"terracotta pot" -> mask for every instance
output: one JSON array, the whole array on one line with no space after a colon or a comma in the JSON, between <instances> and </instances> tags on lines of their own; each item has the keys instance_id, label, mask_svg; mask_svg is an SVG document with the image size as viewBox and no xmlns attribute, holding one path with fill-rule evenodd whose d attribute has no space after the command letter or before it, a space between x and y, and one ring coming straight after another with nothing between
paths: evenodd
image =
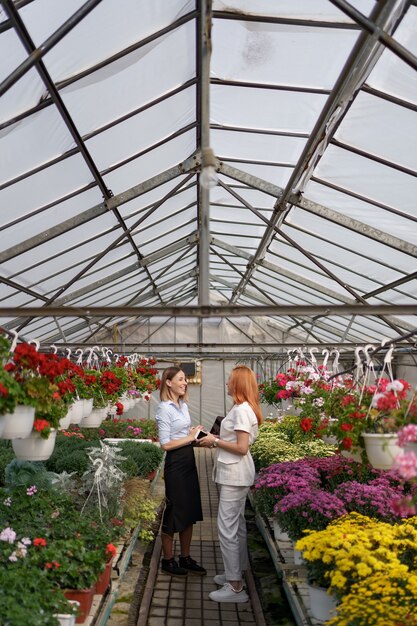
<instances>
[{"instance_id":1,"label":"terracotta pot","mask_svg":"<svg viewBox=\"0 0 417 626\"><path fill-rule=\"evenodd\" d=\"M151 473L150 471L146 477L146 478L151 481L155 478L157 471L158 470L152 470Z\"/></svg>"},{"instance_id":2,"label":"terracotta pot","mask_svg":"<svg viewBox=\"0 0 417 626\"><path fill-rule=\"evenodd\" d=\"M112 563L113 559L110 559L106 564L104 569L96 583L95 588L95 594L103 595L107 590L109 586L111 578L112 567Z\"/></svg>"},{"instance_id":3,"label":"terracotta pot","mask_svg":"<svg viewBox=\"0 0 417 626\"><path fill-rule=\"evenodd\" d=\"M71 589L64 590L64 594L67 599L76 601L80 604L78 616L76 618L75 623L78 624L83 623L87 618L90 612L92 606L94 594L94 587L90 587L92 588L79 590Z\"/></svg>"}]
</instances>

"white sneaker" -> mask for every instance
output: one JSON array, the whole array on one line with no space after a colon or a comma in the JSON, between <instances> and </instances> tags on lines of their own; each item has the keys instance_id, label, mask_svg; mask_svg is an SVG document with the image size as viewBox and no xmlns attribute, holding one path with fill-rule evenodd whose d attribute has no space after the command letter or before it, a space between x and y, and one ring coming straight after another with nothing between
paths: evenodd
<instances>
[{"instance_id":1,"label":"white sneaker","mask_svg":"<svg viewBox=\"0 0 417 626\"><path fill-rule=\"evenodd\" d=\"M232 586L228 582L220 589L209 593L210 599L216 602L233 603L244 603L249 601L249 597L243 587L239 592L235 591Z\"/></svg>"}]
</instances>

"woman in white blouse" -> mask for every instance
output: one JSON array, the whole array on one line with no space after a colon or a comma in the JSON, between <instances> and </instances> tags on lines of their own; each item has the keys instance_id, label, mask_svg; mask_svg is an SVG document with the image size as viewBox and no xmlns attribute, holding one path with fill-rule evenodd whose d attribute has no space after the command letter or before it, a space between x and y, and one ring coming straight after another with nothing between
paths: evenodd
<instances>
[{"instance_id":1,"label":"woman in white blouse","mask_svg":"<svg viewBox=\"0 0 417 626\"><path fill-rule=\"evenodd\" d=\"M185 374L179 367L169 367L163 372L160 389L161 401L156 410L156 419L158 427L160 445L166 452L164 472L166 503L162 522L161 537L163 556L160 569L171 576L184 577L188 575L205 575L207 571L189 556L194 523L203 519L199 483L193 447L195 436L201 426L192 427L187 405L187 383ZM178 563L173 556L173 541L175 532L179 533L181 552Z\"/></svg>"},{"instance_id":2,"label":"woman in white blouse","mask_svg":"<svg viewBox=\"0 0 417 626\"><path fill-rule=\"evenodd\" d=\"M259 402L258 386L254 372L246 366L237 366L232 371L227 383L228 394L234 399L234 405L221 424L220 439L210 434L199 441L199 445L205 447L215 447L217 451L214 472L214 480L219 484L220 490L218 517L218 532L225 572L214 577L214 582L223 587L208 595L215 602L248 602L248 596L243 586L242 573L248 566L246 527L244 512L247 494L254 481L255 475L255 467L248 447L255 441L262 418Z\"/></svg>"}]
</instances>

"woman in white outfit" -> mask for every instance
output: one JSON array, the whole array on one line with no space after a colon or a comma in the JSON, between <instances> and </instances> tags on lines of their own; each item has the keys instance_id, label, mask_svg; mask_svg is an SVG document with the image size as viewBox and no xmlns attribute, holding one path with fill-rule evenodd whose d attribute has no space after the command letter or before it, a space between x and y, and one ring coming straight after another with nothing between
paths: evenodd
<instances>
[{"instance_id":1,"label":"woman in white outfit","mask_svg":"<svg viewBox=\"0 0 417 626\"><path fill-rule=\"evenodd\" d=\"M248 596L243 586L242 573L248 566L246 526L244 514L246 499L249 489L254 484L255 470L249 447L256 439L259 425L262 421L262 415L259 404L258 386L254 372L246 366L237 366L232 370L227 383L228 394L233 397L234 405L221 424L220 438L209 434L198 442L203 447L215 447L217 451L214 472L214 479L219 485L220 491L218 517L218 532L225 572L214 577L214 581L223 587L209 594L210 599L217 602L248 602Z\"/></svg>"}]
</instances>

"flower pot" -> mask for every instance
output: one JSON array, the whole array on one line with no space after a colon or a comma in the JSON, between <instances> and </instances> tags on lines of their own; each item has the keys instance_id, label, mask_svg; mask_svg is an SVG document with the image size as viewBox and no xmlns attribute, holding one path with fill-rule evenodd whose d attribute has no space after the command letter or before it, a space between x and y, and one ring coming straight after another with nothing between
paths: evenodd
<instances>
[{"instance_id":1,"label":"flower pot","mask_svg":"<svg viewBox=\"0 0 417 626\"><path fill-rule=\"evenodd\" d=\"M96 583L95 588L95 594L103 595L107 590L109 586L111 578L112 567L112 563L113 559L111 558L106 564L104 569Z\"/></svg>"},{"instance_id":2,"label":"flower pot","mask_svg":"<svg viewBox=\"0 0 417 626\"><path fill-rule=\"evenodd\" d=\"M294 548L293 551L294 566L295 565L303 565L306 563L305 562L302 556L302 552Z\"/></svg>"},{"instance_id":3,"label":"flower pot","mask_svg":"<svg viewBox=\"0 0 417 626\"><path fill-rule=\"evenodd\" d=\"M387 434L381 433L363 433L362 437L364 440L366 453L370 464L375 468L386 470L392 468L396 456L403 451L397 444L397 435L391 433Z\"/></svg>"},{"instance_id":4,"label":"flower pot","mask_svg":"<svg viewBox=\"0 0 417 626\"><path fill-rule=\"evenodd\" d=\"M69 425L71 424L72 414L72 404L67 413L64 417L59 420L59 430L64 430L68 429Z\"/></svg>"},{"instance_id":5,"label":"flower pot","mask_svg":"<svg viewBox=\"0 0 417 626\"><path fill-rule=\"evenodd\" d=\"M17 405L13 413L7 413L1 416L0 417L0 422L3 426L1 436L2 439L14 439L27 437L32 431L34 421L35 411L33 407L21 405Z\"/></svg>"},{"instance_id":6,"label":"flower pot","mask_svg":"<svg viewBox=\"0 0 417 626\"><path fill-rule=\"evenodd\" d=\"M92 398L90 399L83 399L83 418L85 418L89 416L90 415L93 408L93 400Z\"/></svg>"},{"instance_id":7,"label":"flower pot","mask_svg":"<svg viewBox=\"0 0 417 626\"><path fill-rule=\"evenodd\" d=\"M86 417L82 419L80 423L80 427L87 428L95 428L99 427L102 422L104 418L103 413L103 409L99 408L93 408L90 414Z\"/></svg>"},{"instance_id":8,"label":"flower pot","mask_svg":"<svg viewBox=\"0 0 417 626\"><path fill-rule=\"evenodd\" d=\"M83 417L84 407L84 399L74 401L72 406L71 423L72 424L79 424L81 421Z\"/></svg>"},{"instance_id":9,"label":"flower pot","mask_svg":"<svg viewBox=\"0 0 417 626\"><path fill-rule=\"evenodd\" d=\"M275 540L281 542L290 542L291 540L288 534L284 531L282 529L276 519L274 519L273 524L273 529Z\"/></svg>"},{"instance_id":10,"label":"flower pot","mask_svg":"<svg viewBox=\"0 0 417 626\"><path fill-rule=\"evenodd\" d=\"M335 616L337 601L333 595L327 593L327 589L312 585L308 585L310 598L310 609L312 617L317 620L322 622L326 622Z\"/></svg>"},{"instance_id":11,"label":"flower pot","mask_svg":"<svg viewBox=\"0 0 417 626\"><path fill-rule=\"evenodd\" d=\"M71 589L65 590L64 593L65 597L70 600L76 600L79 604L79 611L78 615L75 620L75 623L78 624L83 623L87 618L90 612L92 606L94 594L94 587L90 587L92 588L79 590Z\"/></svg>"},{"instance_id":12,"label":"flower pot","mask_svg":"<svg viewBox=\"0 0 417 626\"><path fill-rule=\"evenodd\" d=\"M76 615L59 613L54 615L58 620L59 624L59 626L73 626L75 625ZM79 603L80 602L71 600L69 604L76 605L79 610Z\"/></svg>"},{"instance_id":13,"label":"flower pot","mask_svg":"<svg viewBox=\"0 0 417 626\"><path fill-rule=\"evenodd\" d=\"M57 433L56 429L51 429L50 435L47 439L43 439L38 432L32 431L28 437L23 439L16 439L12 441L12 445L15 455L18 460L39 461L43 461L49 459L53 452Z\"/></svg>"}]
</instances>

